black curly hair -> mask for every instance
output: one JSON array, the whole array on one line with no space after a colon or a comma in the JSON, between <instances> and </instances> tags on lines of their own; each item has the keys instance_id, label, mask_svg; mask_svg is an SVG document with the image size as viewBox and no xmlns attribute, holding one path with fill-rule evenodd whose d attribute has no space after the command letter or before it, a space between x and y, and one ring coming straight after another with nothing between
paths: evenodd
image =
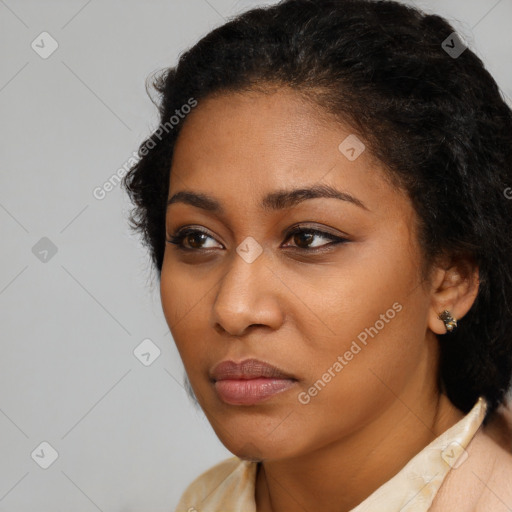
<instances>
[{"instance_id":1,"label":"black curly hair","mask_svg":"<svg viewBox=\"0 0 512 512\"><path fill-rule=\"evenodd\" d=\"M417 214L425 269L441 255L469 259L478 265L480 282L478 297L458 328L440 343L439 383L455 406L467 413L481 394L490 402L486 420L502 401L511 383L512 367L512 200L506 197L512 183L512 112L504 101L496 83L477 56L453 37L454 29L445 19L390 0L285 0L277 5L249 10L209 33L181 56L177 65L157 73L152 85L159 94L160 127L139 147L139 159L122 181L135 207L130 214L131 227L140 233L160 277L165 245L165 211L174 145L184 123L185 107L216 93L236 92L268 86L291 88L350 125L384 167L393 183L407 191ZM457 43L460 55L450 53L442 42L447 40L451 48Z\"/></svg>"}]
</instances>

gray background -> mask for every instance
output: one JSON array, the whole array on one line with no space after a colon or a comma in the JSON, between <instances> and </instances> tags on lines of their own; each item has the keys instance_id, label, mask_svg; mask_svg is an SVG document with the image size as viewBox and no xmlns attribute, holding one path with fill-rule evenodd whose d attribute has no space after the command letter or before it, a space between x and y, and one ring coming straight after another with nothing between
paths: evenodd
<instances>
[{"instance_id":1,"label":"gray background","mask_svg":"<svg viewBox=\"0 0 512 512\"><path fill-rule=\"evenodd\" d=\"M156 111L145 92L144 80L154 70L174 64L179 53L229 16L262 2L222 0L108 1L91 0L55 1L0 0L0 103L1 129L0 220L2 247L0 255L0 317L2 332L0 363L0 512L51 511L172 511L186 485L202 471L231 454L219 443L202 413L191 404L183 388L183 369L161 311L157 281L151 275L148 256L127 227L128 202L118 185L100 201L92 193L121 168L157 123ZM484 61L506 95L512 98L511 36L512 0L483 0L417 1L413 4L448 17ZM44 52L51 48L49 39L37 37L45 30L58 42L58 49L45 60L30 46L34 40ZM147 338L155 345L140 361L134 354L134 349ZM46 470L39 465L51 462L51 450L40 443L48 442L59 454ZM162 353L155 359L156 346Z\"/></svg>"}]
</instances>

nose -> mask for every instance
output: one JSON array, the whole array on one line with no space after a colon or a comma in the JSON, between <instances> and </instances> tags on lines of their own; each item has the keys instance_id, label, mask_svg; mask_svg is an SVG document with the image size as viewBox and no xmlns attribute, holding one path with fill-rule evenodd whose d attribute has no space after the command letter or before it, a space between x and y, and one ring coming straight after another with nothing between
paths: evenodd
<instances>
[{"instance_id":1,"label":"nose","mask_svg":"<svg viewBox=\"0 0 512 512\"><path fill-rule=\"evenodd\" d=\"M272 329L278 329L284 320L283 304L281 294L284 288L279 279L270 268L263 252L255 261L249 263L235 253L226 272L221 279L217 293L214 299L212 310L212 323L214 328L221 333L225 332L233 336L243 336L248 330L257 326L263 326Z\"/></svg>"}]
</instances>

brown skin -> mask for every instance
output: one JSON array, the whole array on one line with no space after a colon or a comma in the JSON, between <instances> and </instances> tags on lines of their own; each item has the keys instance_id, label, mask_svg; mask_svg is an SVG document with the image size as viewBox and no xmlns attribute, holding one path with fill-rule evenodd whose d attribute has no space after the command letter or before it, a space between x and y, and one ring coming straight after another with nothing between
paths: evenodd
<instances>
[{"instance_id":1,"label":"brown skin","mask_svg":"<svg viewBox=\"0 0 512 512\"><path fill-rule=\"evenodd\" d=\"M214 196L226 210L221 216L187 204L177 203L168 206L167 235L188 224L208 231L208 238L187 237L183 244L196 250L188 254L167 243L161 277L162 307L197 399L223 445L241 458L263 461L257 474L256 497L258 512L307 510L344 511L352 509L391 477L432 440L464 416L436 387L439 335L447 332L438 314L447 308L460 321L472 306L478 290L478 270L465 262L447 262L433 268L428 280L421 280L421 252L417 242L416 215L405 192L393 186L367 149L354 161L349 161L337 148L352 131L291 90L283 89L265 95L260 92L228 93L204 99L186 120L176 145L171 172L169 196L186 189ZM239 361L253 357L277 366L298 379L294 387L251 407L228 405L219 399L207 374L215 364L225 360ZM287 210L265 211L258 206L262 197L275 190L310 186L321 182L357 197L368 209L334 198L310 198ZM345 353L361 331L372 326L396 301L403 307L306 406L297 399L300 392L306 392ZM297 222L350 240L333 246L324 236L285 235ZM264 252L250 265L235 251L248 235L257 240ZM312 247L325 246L326 250L315 255Z\"/></svg>"},{"instance_id":2,"label":"brown skin","mask_svg":"<svg viewBox=\"0 0 512 512\"><path fill-rule=\"evenodd\" d=\"M498 408L485 428L486 433L508 452L512 453L512 400L507 403L504 403Z\"/></svg>"}]
</instances>

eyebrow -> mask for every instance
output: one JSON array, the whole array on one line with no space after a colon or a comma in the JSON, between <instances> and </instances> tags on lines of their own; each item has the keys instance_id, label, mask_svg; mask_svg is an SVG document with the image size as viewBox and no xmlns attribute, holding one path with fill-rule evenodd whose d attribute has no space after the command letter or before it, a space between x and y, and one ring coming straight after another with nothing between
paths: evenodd
<instances>
[{"instance_id":1,"label":"eyebrow","mask_svg":"<svg viewBox=\"0 0 512 512\"><path fill-rule=\"evenodd\" d=\"M260 208L266 211L276 211L291 208L304 201L309 199L322 198L333 198L348 202L353 204L368 211L370 210L357 198L347 193L338 190L329 185L319 184L310 187L287 190L280 190L270 193L264 197L260 204ZM208 195L187 190L183 190L176 193L168 199L167 206L176 203L183 203L214 213L221 214L225 213L224 209L219 201Z\"/></svg>"}]
</instances>

